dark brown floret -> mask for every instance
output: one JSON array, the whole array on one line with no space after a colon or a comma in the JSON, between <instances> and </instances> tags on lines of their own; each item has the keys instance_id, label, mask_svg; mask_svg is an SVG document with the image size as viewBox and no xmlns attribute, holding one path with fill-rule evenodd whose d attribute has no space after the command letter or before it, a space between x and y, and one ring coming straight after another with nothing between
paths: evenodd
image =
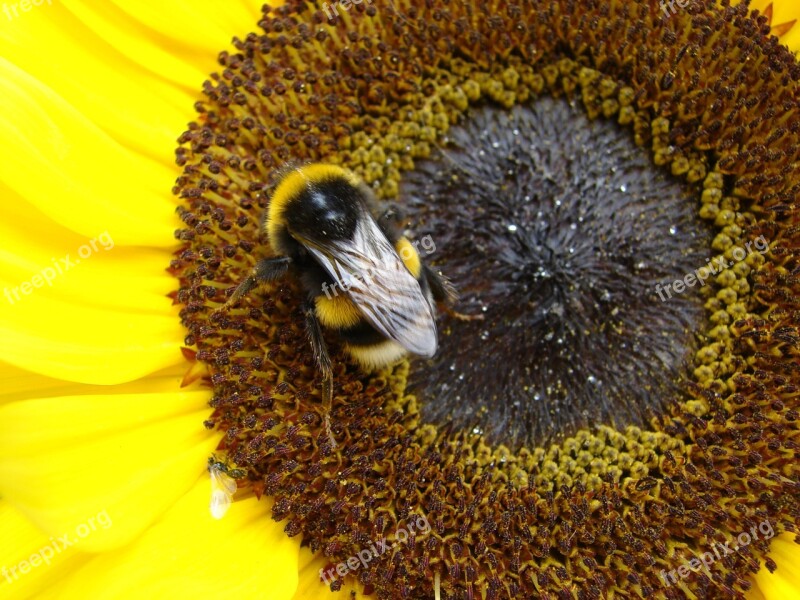
<instances>
[{"instance_id":1,"label":"dark brown floret","mask_svg":"<svg viewBox=\"0 0 800 600\"><path fill-rule=\"evenodd\" d=\"M438 576L443 598L681 597L741 597L769 544L763 538L669 586L661 575L766 520L776 532L798 530L798 428L800 377L800 228L798 221L800 122L797 60L771 37L765 20L749 17L745 5L718 7L710 0L666 16L656 2L557 1L529 4L396 1L382 5L361 3L329 22L321 7L293 0L278 9L265 8L259 32L234 40L235 49L219 54L220 69L204 86L197 119L179 139L177 162L184 169L173 191L182 199L180 245L169 269L181 280L176 299L195 359L208 366L213 391L211 424L225 434L220 446L256 493L274 497L273 517L335 564L385 536L390 543L422 515L431 525L351 574L379 598L430 598ZM384 199L404 202L398 191L424 159L442 161L437 151L450 127L463 124L479 106L504 111L552 98L582 107L590 118L616 123L650 153L654 164L694 193L690 200L712 231L707 255L732 259L734 249L763 235L770 251L753 253L715 275L702 298L706 314L694 326L698 345L691 368L675 383L686 395L660 390L652 406L658 416L636 426L576 419L578 430L549 448L524 444L511 452L496 431L491 447L481 435L422 419L436 398L408 394L409 363L368 375L351 366L332 339L335 359L334 433L340 446L333 452L321 434L318 380L303 329L298 287L290 280L273 285L225 313L213 313L268 246L257 230L279 167L291 161L328 161L351 167ZM692 256L697 246L676 238L677 252Z\"/></svg>"}]
</instances>

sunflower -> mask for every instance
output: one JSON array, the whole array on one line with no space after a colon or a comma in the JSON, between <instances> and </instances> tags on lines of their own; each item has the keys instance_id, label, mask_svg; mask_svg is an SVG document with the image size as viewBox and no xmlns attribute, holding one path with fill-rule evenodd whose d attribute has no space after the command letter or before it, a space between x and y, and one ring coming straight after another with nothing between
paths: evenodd
<instances>
[{"instance_id":1,"label":"sunflower","mask_svg":"<svg viewBox=\"0 0 800 600\"><path fill-rule=\"evenodd\" d=\"M729 7L706 3L464 3L364 2L312 5L297 0L279 8L213 4L88 7L74 2L6 4L3 31L5 232L3 329L7 349L0 419L1 594L5 596L162 597L198 593L242 597L608 597L789 597L796 588L798 335L797 328L797 59L783 46L800 47L790 3ZM430 257L461 291L459 311L483 314L481 321L441 317L439 354L430 362L414 359L373 374L362 372L329 340L335 361L334 448L322 434L318 379L303 331L299 289L291 279L268 286L224 313L217 310L256 260L270 251L258 225L282 164L310 160L338 163L356 172L385 204L395 203ZM221 521L209 514L208 458L238 484L235 501Z\"/></svg>"}]
</instances>

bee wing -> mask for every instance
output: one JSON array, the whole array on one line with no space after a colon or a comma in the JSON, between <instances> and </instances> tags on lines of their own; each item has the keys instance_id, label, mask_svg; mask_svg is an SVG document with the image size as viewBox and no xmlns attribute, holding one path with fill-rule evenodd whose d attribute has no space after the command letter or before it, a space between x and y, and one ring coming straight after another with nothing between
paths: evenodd
<instances>
[{"instance_id":1,"label":"bee wing","mask_svg":"<svg viewBox=\"0 0 800 600\"><path fill-rule=\"evenodd\" d=\"M212 493L209 507L212 515L215 519L221 519L225 514L230 506L233 495L237 489L237 485L236 481L225 473L211 467L210 472Z\"/></svg>"},{"instance_id":2,"label":"bee wing","mask_svg":"<svg viewBox=\"0 0 800 600\"><path fill-rule=\"evenodd\" d=\"M212 491L220 490L232 496L236 491L238 486L237 485L236 480L220 470L214 469L210 471Z\"/></svg>"},{"instance_id":3,"label":"bee wing","mask_svg":"<svg viewBox=\"0 0 800 600\"><path fill-rule=\"evenodd\" d=\"M212 494L209 507L211 514L214 519L222 519L227 512L231 504L232 496L220 490L215 490Z\"/></svg>"},{"instance_id":4,"label":"bee wing","mask_svg":"<svg viewBox=\"0 0 800 600\"><path fill-rule=\"evenodd\" d=\"M370 215L365 215L359 220L352 240L333 240L323 246L312 242L306 243L309 250L340 287L359 308L371 325L383 335L399 344L412 353L425 357L432 357L438 348L433 304L423 292L418 281L407 269L401 258Z\"/></svg>"}]
</instances>

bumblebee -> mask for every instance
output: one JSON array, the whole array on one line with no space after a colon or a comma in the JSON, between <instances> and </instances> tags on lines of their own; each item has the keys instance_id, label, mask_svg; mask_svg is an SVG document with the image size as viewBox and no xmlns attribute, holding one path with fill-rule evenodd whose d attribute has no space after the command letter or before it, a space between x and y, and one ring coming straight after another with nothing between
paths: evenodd
<instances>
[{"instance_id":1,"label":"bumblebee","mask_svg":"<svg viewBox=\"0 0 800 600\"><path fill-rule=\"evenodd\" d=\"M321 375L326 434L334 447L329 414L332 402L332 367L322 328L334 331L342 341L346 351L365 368L372 369L393 363L408 353L430 358L438 349L434 306L438 301L451 307L455 300L454 289L447 280L422 262L417 247L397 230L392 210L376 217L377 203L370 189L352 173L340 167L327 164L310 164L289 170L280 176L262 224L271 246L278 256L260 259L250 273L236 288L221 310L232 305L256 286L292 275L298 279L306 293L304 308L305 324L316 363Z\"/></svg>"}]
</instances>

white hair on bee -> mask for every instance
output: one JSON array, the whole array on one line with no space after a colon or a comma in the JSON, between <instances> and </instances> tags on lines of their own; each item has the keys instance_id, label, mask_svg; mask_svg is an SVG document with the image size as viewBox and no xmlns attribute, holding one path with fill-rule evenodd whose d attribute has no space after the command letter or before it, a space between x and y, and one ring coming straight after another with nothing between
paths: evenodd
<instances>
[{"instance_id":1,"label":"white hair on bee","mask_svg":"<svg viewBox=\"0 0 800 600\"><path fill-rule=\"evenodd\" d=\"M212 517L216 519L220 519L225 515L229 508L237 488L237 482L221 469L225 468L220 463L214 463L209 468L211 484L211 498L209 507Z\"/></svg>"}]
</instances>

